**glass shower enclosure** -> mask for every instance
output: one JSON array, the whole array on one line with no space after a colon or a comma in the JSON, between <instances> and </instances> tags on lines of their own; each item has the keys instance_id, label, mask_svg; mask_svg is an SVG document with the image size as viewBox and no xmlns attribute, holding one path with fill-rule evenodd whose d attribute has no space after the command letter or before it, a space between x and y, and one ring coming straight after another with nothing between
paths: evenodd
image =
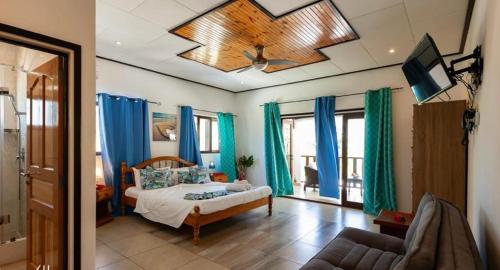
<instances>
[{"instance_id":1,"label":"glass shower enclosure","mask_svg":"<svg viewBox=\"0 0 500 270\"><path fill-rule=\"evenodd\" d=\"M25 135L26 133L24 112L18 112L16 103L15 90L9 87L0 86L0 245L11 242L15 242L25 237L26 233L26 203L25 180L23 174L24 163ZM3 70L4 83L8 70Z\"/></svg>"}]
</instances>

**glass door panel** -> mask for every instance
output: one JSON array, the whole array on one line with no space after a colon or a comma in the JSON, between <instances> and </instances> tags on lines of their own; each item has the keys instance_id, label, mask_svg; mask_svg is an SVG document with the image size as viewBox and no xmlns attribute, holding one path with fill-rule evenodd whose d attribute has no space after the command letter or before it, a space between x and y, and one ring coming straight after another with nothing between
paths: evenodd
<instances>
[{"instance_id":1,"label":"glass door panel","mask_svg":"<svg viewBox=\"0 0 500 270\"><path fill-rule=\"evenodd\" d=\"M343 164L342 179L344 179L342 189L342 204L351 207L362 208L363 198L363 172L364 150L364 113L351 113L343 115L343 135L342 139L343 143L342 154L342 160L346 163Z\"/></svg>"}]
</instances>

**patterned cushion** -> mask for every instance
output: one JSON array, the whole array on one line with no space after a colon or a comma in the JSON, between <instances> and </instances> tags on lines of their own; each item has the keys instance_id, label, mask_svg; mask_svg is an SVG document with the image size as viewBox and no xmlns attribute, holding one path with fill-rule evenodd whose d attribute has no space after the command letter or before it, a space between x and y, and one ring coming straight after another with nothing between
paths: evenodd
<instances>
[{"instance_id":1,"label":"patterned cushion","mask_svg":"<svg viewBox=\"0 0 500 270\"><path fill-rule=\"evenodd\" d=\"M168 169L156 170L151 167L147 167L144 169L140 170L140 175L141 185L143 189L148 190L168 187L173 185L173 182L171 180L171 171Z\"/></svg>"},{"instance_id":2,"label":"patterned cushion","mask_svg":"<svg viewBox=\"0 0 500 270\"><path fill-rule=\"evenodd\" d=\"M189 184L193 184L193 178L189 171L178 171L177 173L178 183Z\"/></svg>"},{"instance_id":3,"label":"patterned cushion","mask_svg":"<svg viewBox=\"0 0 500 270\"><path fill-rule=\"evenodd\" d=\"M210 179L208 171L206 168L192 167L190 167L188 171L178 171L177 173L178 177L178 181L179 183L190 184L199 184L206 183L210 182Z\"/></svg>"},{"instance_id":4,"label":"patterned cushion","mask_svg":"<svg viewBox=\"0 0 500 270\"><path fill-rule=\"evenodd\" d=\"M198 183L205 183L210 182L210 177L207 168L199 167L195 167L197 168L191 168L190 167L189 172L192 176L193 180L193 182Z\"/></svg>"}]
</instances>

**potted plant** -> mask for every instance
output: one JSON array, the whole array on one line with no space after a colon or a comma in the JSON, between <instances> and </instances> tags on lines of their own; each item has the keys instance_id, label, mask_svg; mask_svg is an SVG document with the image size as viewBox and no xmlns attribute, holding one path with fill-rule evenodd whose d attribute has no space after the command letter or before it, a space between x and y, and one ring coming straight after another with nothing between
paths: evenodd
<instances>
[{"instance_id":1,"label":"potted plant","mask_svg":"<svg viewBox=\"0 0 500 270\"><path fill-rule=\"evenodd\" d=\"M246 174L247 168L251 167L253 165L254 161L254 159L252 155L248 156L248 157L244 155L239 158L237 163L238 177L239 180L245 180L246 178Z\"/></svg>"}]
</instances>

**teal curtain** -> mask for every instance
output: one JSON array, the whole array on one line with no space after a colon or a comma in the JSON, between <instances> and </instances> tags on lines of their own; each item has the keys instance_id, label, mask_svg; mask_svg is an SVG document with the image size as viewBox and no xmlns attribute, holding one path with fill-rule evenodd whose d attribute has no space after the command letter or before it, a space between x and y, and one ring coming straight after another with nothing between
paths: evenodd
<instances>
[{"instance_id":1,"label":"teal curtain","mask_svg":"<svg viewBox=\"0 0 500 270\"><path fill-rule=\"evenodd\" d=\"M293 187L288 165L286 159L285 152L279 107L277 103L273 102L264 104L265 130L265 161L266 177L268 185L272 188L272 193L274 197L288 195L293 195Z\"/></svg>"},{"instance_id":2,"label":"teal curtain","mask_svg":"<svg viewBox=\"0 0 500 270\"><path fill-rule=\"evenodd\" d=\"M217 113L218 121L218 126L220 142L219 148L220 150L220 170L226 174L229 182L233 182L236 178L235 147L234 130L234 126L233 115L230 113Z\"/></svg>"},{"instance_id":3,"label":"teal curtain","mask_svg":"<svg viewBox=\"0 0 500 270\"><path fill-rule=\"evenodd\" d=\"M364 212L373 215L378 215L381 209L392 210L396 210L395 183L393 169L392 107L392 92L390 88L384 88L374 91L368 91L365 95L365 136L364 159L364 191L363 202Z\"/></svg>"}]
</instances>

